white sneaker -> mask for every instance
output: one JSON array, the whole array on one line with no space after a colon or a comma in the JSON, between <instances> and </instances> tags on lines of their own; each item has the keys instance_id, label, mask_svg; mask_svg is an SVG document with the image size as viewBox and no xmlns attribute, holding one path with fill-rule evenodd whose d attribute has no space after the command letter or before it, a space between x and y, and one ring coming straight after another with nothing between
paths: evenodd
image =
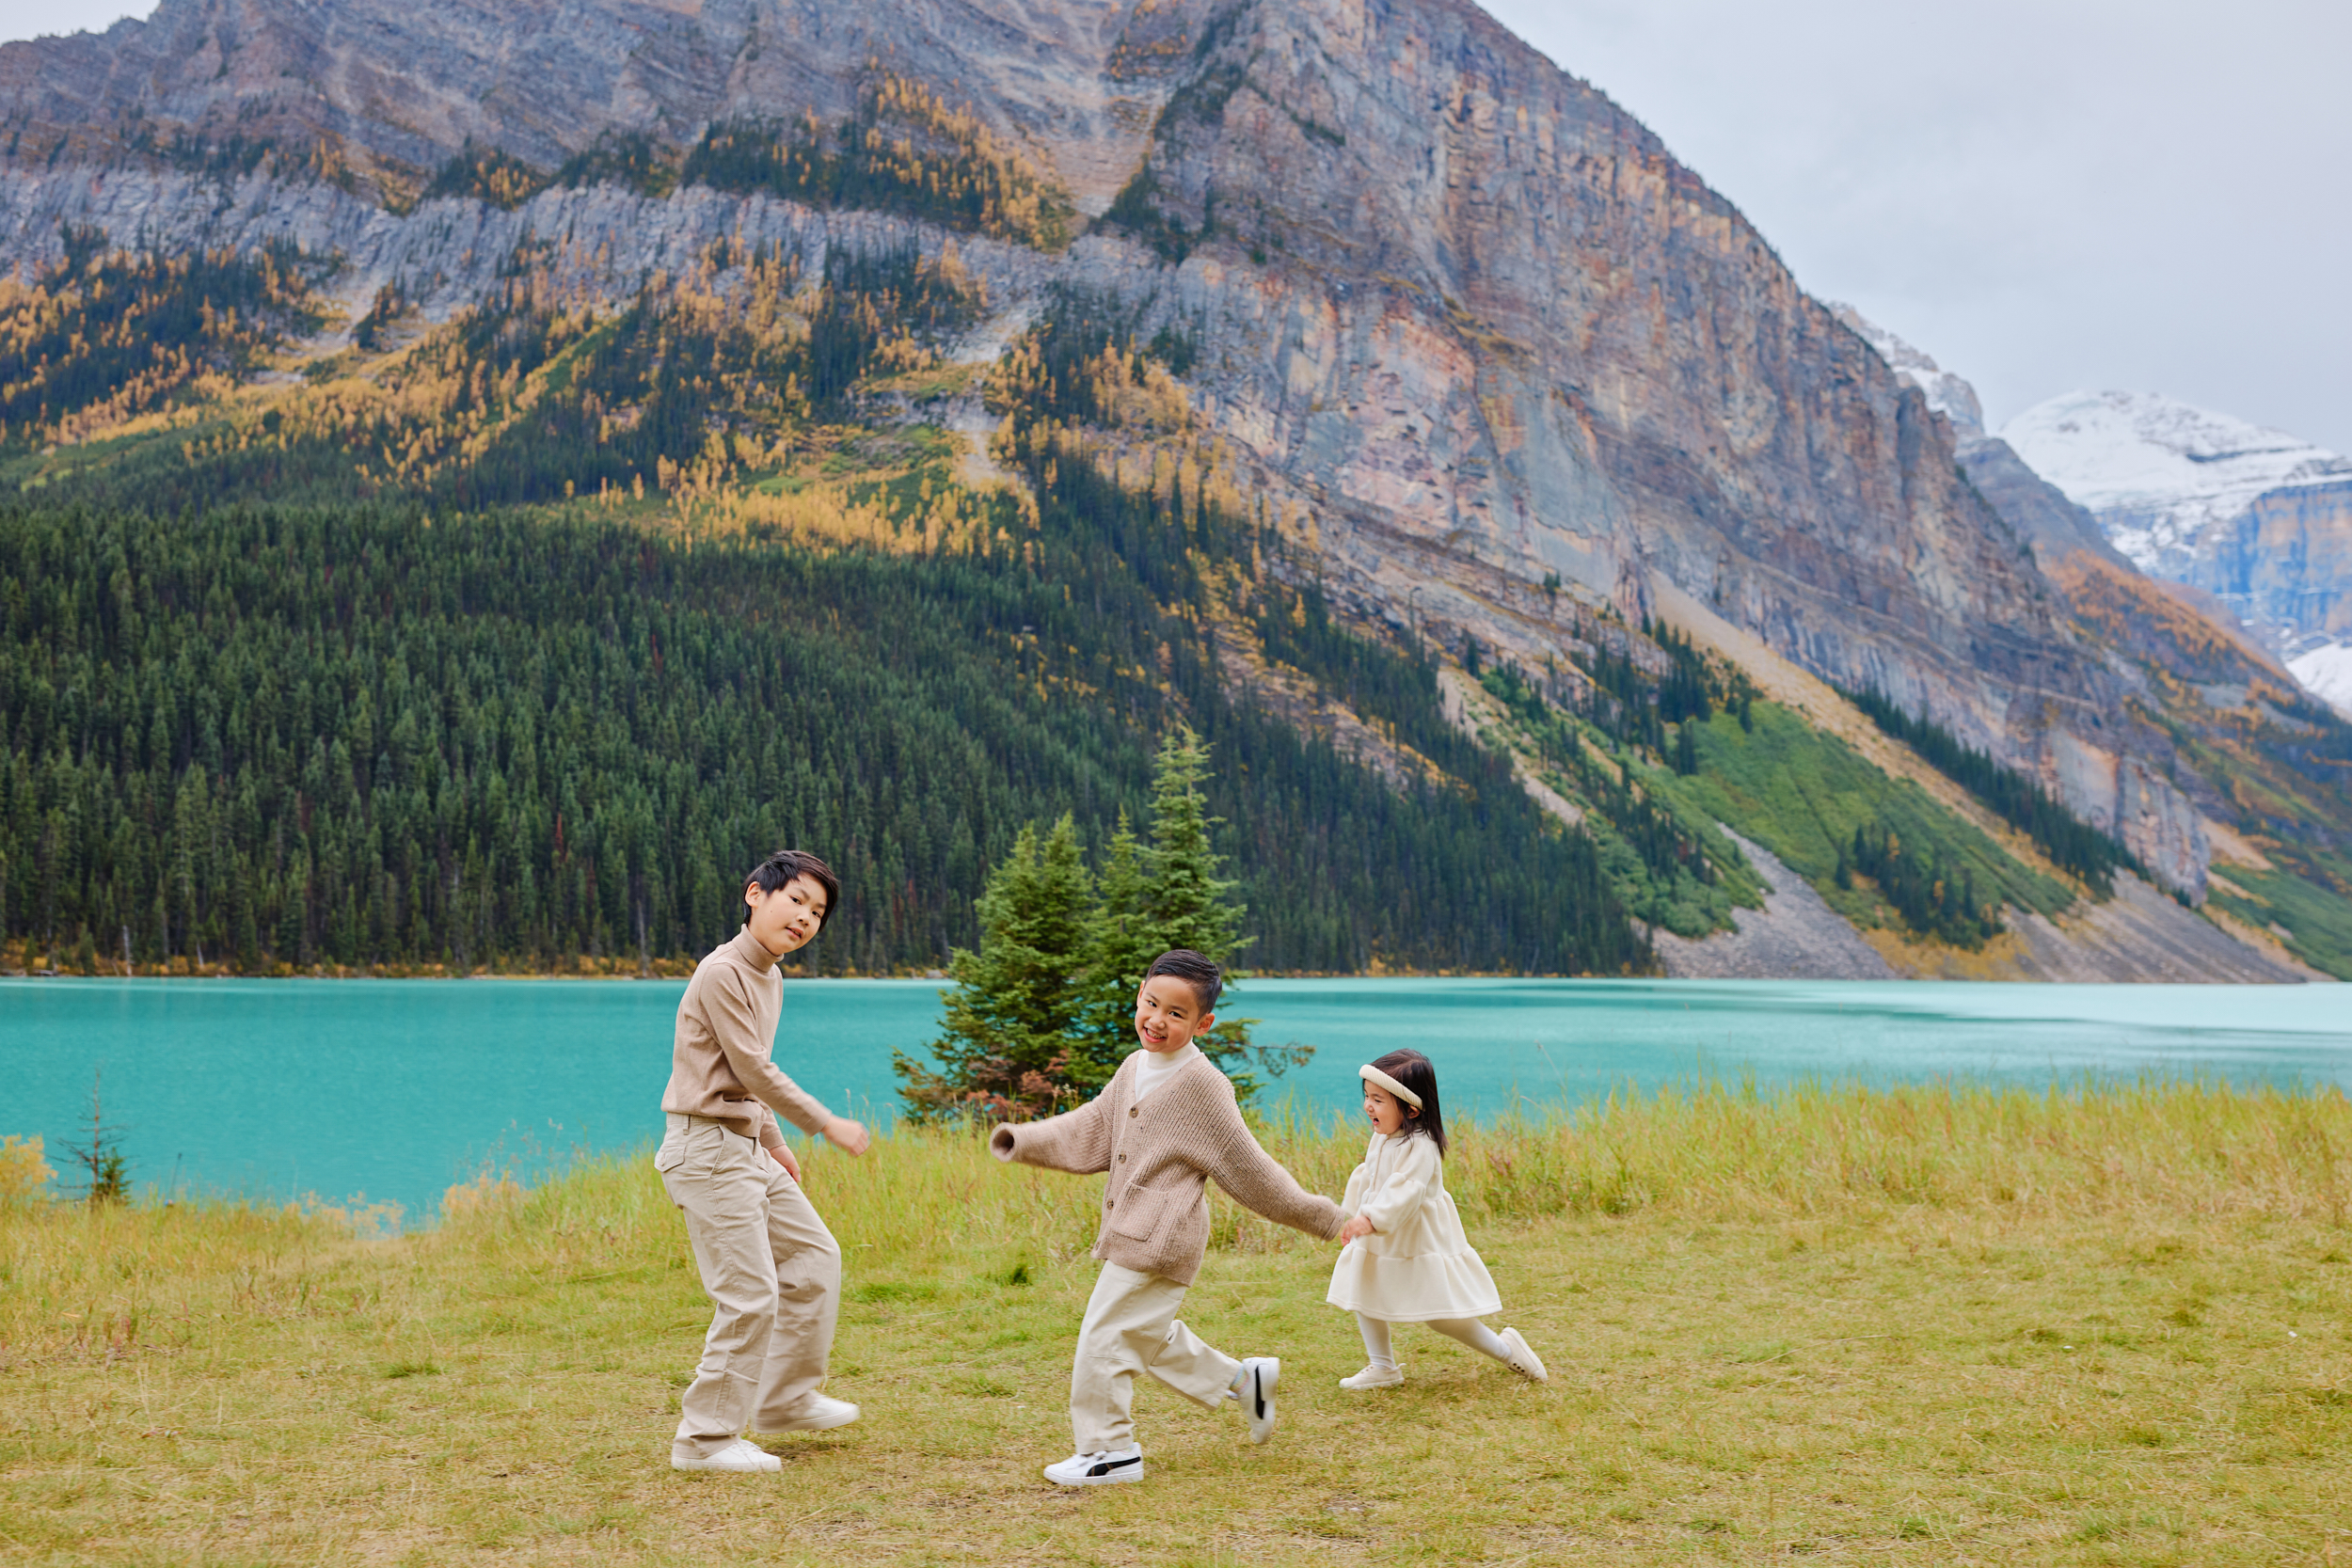
<instances>
[{"instance_id":1,"label":"white sneaker","mask_svg":"<svg viewBox=\"0 0 2352 1568\"><path fill-rule=\"evenodd\" d=\"M1506 1364L1510 1369L1534 1382L1540 1383L1548 1381L1548 1374L1543 1363L1515 1328L1505 1327L1499 1337L1509 1352Z\"/></svg>"},{"instance_id":2,"label":"white sneaker","mask_svg":"<svg viewBox=\"0 0 2352 1568\"><path fill-rule=\"evenodd\" d=\"M1044 1467L1042 1473L1046 1480L1064 1486L1080 1486L1137 1481L1143 1478L1143 1464L1139 1445L1132 1445L1126 1449L1076 1455Z\"/></svg>"},{"instance_id":3,"label":"white sneaker","mask_svg":"<svg viewBox=\"0 0 2352 1568\"><path fill-rule=\"evenodd\" d=\"M674 1469L681 1471L735 1473L743 1474L778 1472L782 1462L747 1440L739 1438L728 1447L706 1455L683 1455L674 1451L672 1463Z\"/></svg>"},{"instance_id":4,"label":"white sneaker","mask_svg":"<svg viewBox=\"0 0 2352 1568\"><path fill-rule=\"evenodd\" d=\"M853 1402L834 1399L819 1393L812 1393L803 1403L795 1415L777 1424L772 1430L776 1433L816 1432L829 1430L851 1423L859 1418L860 1407Z\"/></svg>"},{"instance_id":5,"label":"white sneaker","mask_svg":"<svg viewBox=\"0 0 2352 1568\"><path fill-rule=\"evenodd\" d=\"M1340 1387L1352 1390L1364 1390L1400 1386L1406 1380L1401 1368L1393 1364L1371 1364L1358 1373L1340 1380Z\"/></svg>"},{"instance_id":6,"label":"white sneaker","mask_svg":"<svg viewBox=\"0 0 2352 1568\"><path fill-rule=\"evenodd\" d=\"M1234 1393L1248 1422L1248 1437L1253 1444L1263 1444L1272 1435L1276 1423L1276 1391L1279 1370L1279 1357L1249 1357L1243 1360L1243 1377Z\"/></svg>"}]
</instances>

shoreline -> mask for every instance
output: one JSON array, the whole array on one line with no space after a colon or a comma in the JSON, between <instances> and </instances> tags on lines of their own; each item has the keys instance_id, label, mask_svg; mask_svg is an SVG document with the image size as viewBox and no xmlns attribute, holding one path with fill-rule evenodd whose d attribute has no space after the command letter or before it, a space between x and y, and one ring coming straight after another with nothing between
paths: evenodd
<instances>
[{"instance_id":1,"label":"shoreline","mask_svg":"<svg viewBox=\"0 0 2352 1568\"><path fill-rule=\"evenodd\" d=\"M684 982L692 975L692 962L659 959L644 974L629 966L547 970L478 969L456 973L444 966L276 966L268 971L246 972L225 964L187 965L125 974L119 960L88 971L0 967L0 980L261 981L333 980ZM1926 986L1959 984L1986 987L2159 986L2263 989L2346 983L2327 975L2286 981L2231 978L2183 980L2082 980L2024 976L1892 975L1881 978L1834 978L1807 975L1562 974L1447 970L1426 971L1381 969L1351 972L1251 971L1232 976L1234 986L1267 980L1469 980L1686 984L1781 983ZM944 987L955 984L943 970L785 974L786 982L860 981L930 982Z\"/></svg>"}]
</instances>

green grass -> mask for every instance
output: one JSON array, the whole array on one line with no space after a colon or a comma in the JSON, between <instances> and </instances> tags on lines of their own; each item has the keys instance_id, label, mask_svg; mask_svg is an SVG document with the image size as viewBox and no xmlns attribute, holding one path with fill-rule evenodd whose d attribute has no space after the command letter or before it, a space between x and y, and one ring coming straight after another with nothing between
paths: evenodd
<instances>
[{"instance_id":1,"label":"green grass","mask_svg":"<svg viewBox=\"0 0 2352 1568\"><path fill-rule=\"evenodd\" d=\"M593 1164L525 1196L483 1183L433 1232L371 1240L335 1217L229 1207L12 1207L0 1225L0 1556L48 1562L1695 1562L1797 1559L1905 1563L2313 1563L2352 1554L2352 1235L2345 1230L2352 1108L2344 1099L2155 1085L2043 1096L1975 1088L1683 1093L1591 1107L1565 1120L1465 1135L1448 1174L1517 1324L1550 1361L1552 1382L1534 1387L1422 1330L1400 1330L1405 1388L1348 1397L1332 1385L1360 1362L1351 1322L1321 1302L1331 1249L1219 1206L1216 1243L1184 1316L1216 1344L1284 1356L1282 1429L1267 1448L1147 1383L1136 1404L1152 1473L1142 1485L1060 1494L1036 1473L1066 1451L1066 1357L1088 1288L1096 1181L998 1166L965 1134L898 1135L859 1162L819 1154L807 1174L850 1260L833 1387L866 1416L839 1433L777 1442L781 1477L681 1477L666 1469L667 1434L707 1315L672 1212L643 1157ZM1312 1184L1332 1191L1362 1147L1357 1132L1285 1126L1267 1141Z\"/></svg>"},{"instance_id":2,"label":"green grass","mask_svg":"<svg viewBox=\"0 0 2352 1568\"><path fill-rule=\"evenodd\" d=\"M2352 979L2352 902L2337 892L2287 870L2257 871L2233 864L2216 869L2249 896L2240 896L2217 885L2208 893L2215 905L2260 928L2280 927L2286 946L2300 959L2340 979Z\"/></svg>"},{"instance_id":3,"label":"green grass","mask_svg":"<svg viewBox=\"0 0 2352 1568\"><path fill-rule=\"evenodd\" d=\"M1700 772L1685 778L1656 770L1654 784L1763 846L1813 885L1837 911L1864 927L1897 926L1899 919L1859 878L1851 889L1838 888L1835 879L1839 847L1851 844L1856 828L1876 822L1894 830L1909 852L1929 851L1947 870L1968 869L1979 895L2053 916L2074 901L2071 889L2022 863L1910 780L1895 780L1836 736L1809 727L1799 715L1776 704L1759 701L1752 705L1753 732L1743 732L1735 716L1720 712L1697 730Z\"/></svg>"}]
</instances>

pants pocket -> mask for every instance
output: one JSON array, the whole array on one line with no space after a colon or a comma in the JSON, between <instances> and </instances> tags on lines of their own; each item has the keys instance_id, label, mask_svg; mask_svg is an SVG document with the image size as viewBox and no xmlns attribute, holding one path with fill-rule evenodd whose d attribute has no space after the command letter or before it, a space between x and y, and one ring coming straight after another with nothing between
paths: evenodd
<instances>
[{"instance_id":1,"label":"pants pocket","mask_svg":"<svg viewBox=\"0 0 2352 1568\"><path fill-rule=\"evenodd\" d=\"M697 1180L707 1180L716 1175L729 1141L740 1142L717 1125L696 1125L666 1137L656 1157L657 1169L664 1176Z\"/></svg>"}]
</instances>

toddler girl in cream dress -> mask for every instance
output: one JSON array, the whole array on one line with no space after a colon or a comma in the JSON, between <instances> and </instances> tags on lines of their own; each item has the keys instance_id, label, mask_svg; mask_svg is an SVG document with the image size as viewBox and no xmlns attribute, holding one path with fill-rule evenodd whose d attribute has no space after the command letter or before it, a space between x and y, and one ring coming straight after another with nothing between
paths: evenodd
<instances>
[{"instance_id":1,"label":"toddler girl in cream dress","mask_svg":"<svg viewBox=\"0 0 2352 1568\"><path fill-rule=\"evenodd\" d=\"M1546 1368L1514 1327L1495 1333L1477 1319L1502 1310L1498 1292L1483 1261L1468 1243L1457 1211L1442 1181L1442 1158L1447 1147L1433 1067L1422 1053L1409 1049L1391 1053L1359 1069L1364 1084L1364 1109L1375 1129L1363 1163L1352 1173L1342 1205L1342 1247L1327 1300L1356 1314L1370 1363L1362 1371L1340 1381L1346 1389L1369 1389L1400 1386L1405 1378L1391 1352L1390 1323L1417 1321L1493 1358L1534 1382L1546 1380Z\"/></svg>"}]
</instances>

